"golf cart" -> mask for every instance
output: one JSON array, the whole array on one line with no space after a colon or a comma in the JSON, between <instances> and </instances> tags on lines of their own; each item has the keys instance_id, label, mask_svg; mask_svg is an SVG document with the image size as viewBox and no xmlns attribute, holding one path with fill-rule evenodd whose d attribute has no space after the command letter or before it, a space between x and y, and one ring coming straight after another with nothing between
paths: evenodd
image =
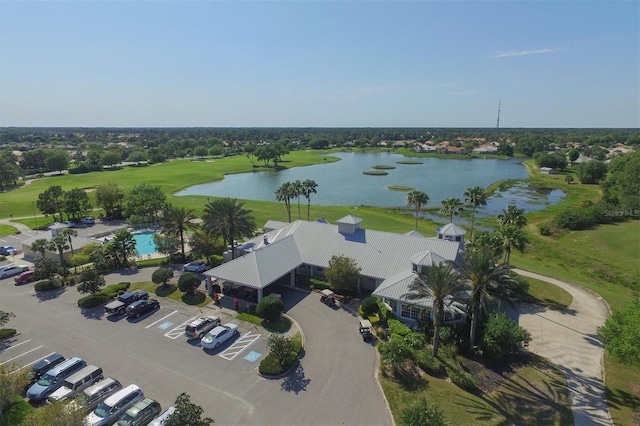
<instances>
[{"instance_id":1,"label":"golf cart","mask_svg":"<svg viewBox=\"0 0 640 426\"><path fill-rule=\"evenodd\" d=\"M372 331L372 325L370 321L368 320L361 320L359 324L359 331L362 336L363 340L367 341L368 340L373 338L374 337Z\"/></svg>"},{"instance_id":2,"label":"golf cart","mask_svg":"<svg viewBox=\"0 0 640 426\"><path fill-rule=\"evenodd\" d=\"M321 293L321 299L320 297L321 302L325 303L326 304L331 305L335 304L335 301L334 292L328 289L324 289Z\"/></svg>"}]
</instances>

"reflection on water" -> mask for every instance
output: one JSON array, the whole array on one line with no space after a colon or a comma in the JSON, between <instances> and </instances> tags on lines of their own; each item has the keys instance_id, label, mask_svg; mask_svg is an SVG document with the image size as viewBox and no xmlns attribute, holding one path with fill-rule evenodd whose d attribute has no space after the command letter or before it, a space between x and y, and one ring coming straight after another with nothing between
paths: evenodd
<instances>
[{"instance_id":1,"label":"reflection on water","mask_svg":"<svg viewBox=\"0 0 640 426\"><path fill-rule=\"evenodd\" d=\"M464 193L469 187L476 186L486 187L496 182L509 179L525 179L530 178L520 159L466 159L412 158L388 152L364 153L343 152L329 154L342 159L337 162L273 171L227 175L224 180L189 187L175 194L179 196L193 195L223 197L253 200L275 201L275 192L281 184L298 180L314 180L317 185L317 193L311 196L311 205L405 207L407 191L389 191L389 186L398 185L407 186L428 193L429 201L426 207L439 206L442 200L451 197L464 198ZM499 214L507 205L514 204L528 211L541 209L550 203L554 204L565 195L562 191L545 194L537 193L524 184L499 192L490 198L487 206L479 211L479 215ZM369 176L362 173L379 165L394 166L385 170L389 174L382 176ZM418 160L420 164L398 164L398 160ZM300 202L307 203L303 197Z\"/></svg>"}]
</instances>

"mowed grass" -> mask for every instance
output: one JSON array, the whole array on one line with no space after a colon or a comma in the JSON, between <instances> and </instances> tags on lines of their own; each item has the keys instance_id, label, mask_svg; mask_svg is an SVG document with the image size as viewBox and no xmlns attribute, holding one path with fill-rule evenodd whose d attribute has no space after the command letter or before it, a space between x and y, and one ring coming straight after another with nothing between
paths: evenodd
<instances>
[{"instance_id":1,"label":"mowed grass","mask_svg":"<svg viewBox=\"0 0 640 426\"><path fill-rule=\"evenodd\" d=\"M615 425L634 426L638 426L638 415L633 413L640 413L640 371L634 368L630 368L622 365L613 360L610 356L605 355L604 360L604 365L606 373L605 384L605 390L610 413Z\"/></svg>"},{"instance_id":2,"label":"mowed grass","mask_svg":"<svg viewBox=\"0 0 640 426\"><path fill-rule=\"evenodd\" d=\"M203 307L212 302L212 299L201 290L197 290L195 296L191 295L183 295L174 284L169 284L166 286L159 286L152 282L147 281L147 282L132 283L130 290L144 290L157 297L164 297L178 301L180 301L188 305L193 305Z\"/></svg>"},{"instance_id":3,"label":"mowed grass","mask_svg":"<svg viewBox=\"0 0 640 426\"><path fill-rule=\"evenodd\" d=\"M529 298L527 302L532 303L550 308L559 310L564 309L570 306L573 300L571 294L563 289L553 284L532 278L524 277L529 284L529 288L527 293Z\"/></svg>"},{"instance_id":4,"label":"mowed grass","mask_svg":"<svg viewBox=\"0 0 640 426\"><path fill-rule=\"evenodd\" d=\"M17 234L15 233L19 231L16 228L10 225L2 224L0 224L0 237L5 236Z\"/></svg>"},{"instance_id":5,"label":"mowed grass","mask_svg":"<svg viewBox=\"0 0 640 426\"><path fill-rule=\"evenodd\" d=\"M573 418L566 390L566 379L560 370L545 359L534 356L529 366L521 368L514 374L506 379L497 389L488 394L475 394L464 391L446 380L426 376L421 389L409 391L401 384L382 375L380 377L381 384L392 410L395 421L398 422L403 411L419 398L424 396L429 404L436 403L451 425L505 425L509 424L528 425L573 425Z\"/></svg>"}]
</instances>

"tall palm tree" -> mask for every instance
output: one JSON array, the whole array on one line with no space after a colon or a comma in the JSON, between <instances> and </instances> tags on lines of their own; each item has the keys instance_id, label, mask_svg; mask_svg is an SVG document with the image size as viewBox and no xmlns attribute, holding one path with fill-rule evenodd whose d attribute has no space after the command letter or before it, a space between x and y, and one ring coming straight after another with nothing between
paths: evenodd
<instances>
[{"instance_id":1,"label":"tall palm tree","mask_svg":"<svg viewBox=\"0 0 640 426\"><path fill-rule=\"evenodd\" d=\"M433 334L433 356L437 357L439 348L439 339L440 327L445 307L445 303L452 303L465 287L458 274L454 271L450 265L442 264L423 267L416 279L409 286L409 292L401 297L413 300L427 298L431 298L433 302L433 321L434 327Z\"/></svg>"},{"instance_id":2,"label":"tall palm tree","mask_svg":"<svg viewBox=\"0 0 640 426\"><path fill-rule=\"evenodd\" d=\"M194 213L194 209L188 209L184 207L177 207L169 206L165 211L162 223L163 231L165 234L180 238L182 259L186 260L185 251L185 244L184 235L188 228L193 228L192 220L197 219Z\"/></svg>"},{"instance_id":3,"label":"tall palm tree","mask_svg":"<svg viewBox=\"0 0 640 426\"><path fill-rule=\"evenodd\" d=\"M527 220L524 214L524 209L521 209L513 205L509 205L506 209L503 209L503 213L497 216L497 220L500 225L512 225L518 228L522 228L527 225Z\"/></svg>"},{"instance_id":4,"label":"tall palm tree","mask_svg":"<svg viewBox=\"0 0 640 426\"><path fill-rule=\"evenodd\" d=\"M235 258L235 239L245 236L252 236L256 230L255 219L250 215L251 211L243 208L245 203L240 202L236 199L226 198L213 200L205 206L205 211L202 225L204 229L212 235L219 236L223 239L225 246L230 245L232 253L232 258Z\"/></svg>"},{"instance_id":5,"label":"tall palm tree","mask_svg":"<svg viewBox=\"0 0 640 426\"><path fill-rule=\"evenodd\" d=\"M310 221L310 198L311 194L315 194L317 193L316 189L318 185L315 181L308 179L302 182L302 193L307 200L307 220Z\"/></svg>"},{"instance_id":6,"label":"tall palm tree","mask_svg":"<svg viewBox=\"0 0 640 426\"><path fill-rule=\"evenodd\" d=\"M427 204L429 200L429 196L425 193L421 191L417 190L413 190L407 194L406 200L407 206L414 206L415 210L415 230L419 229L418 228L418 215L421 207Z\"/></svg>"},{"instance_id":7,"label":"tall palm tree","mask_svg":"<svg viewBox=\"0 0 640 426\"><path fill-rule=\"evenodd\" d=\"M481 206L485 206L487 203L487 195L483 187L475 186L468 189L464 194L466 203L471 205L473 209L472 212L472 217L470 237L473 236L475 215L478 207Z\"/></svg>"},{"instance_id":8,"label":"tall palm tree","mask_svg":"<svg viewBox=\"0 0 640 426\"><path fill-rule=\"evenodd\" d=\"M503 263L508 265L510 260L510 254L513 247L522 253L528 240L522 230L515 225L511 224L508 225L502 225L496 230L496 234L504 251L504 259Z\"/></svg>"},{"instance_id":9,"label":"tall palm tree","mask_svg":"<svg viewBox=\"0 0 640 426\"><path fill-rule=\"evenodd\" d=\"M30 249L34 252L38 252L40 254L41 258L45 258L45 253L48 248L50 242L46 239L36 239L31 245Z\"/></svg>"},{"instance_id":10,"label":"tall palm tree","mask_svg":"<svg viewBox=\"0 0 640 426\"><path fill-rule=\"evenodd\" d=\"M461 200L457 198L449 198L441 201L441 207L440 211L441 213L449 215L450 218L449 223L453 223L453 215L457 212L462 208L463 204Z\"/></svg>"},{"instance_id":11,"label":"tall palm tree","mask_svg":"<svg viewBox=\"0 0 640 426\"><path fill-rule=\"evenodd\" d=\"M300 204L300 196L303 195L303 185L301 181L297 180L291 184L291 185L292 192L295 197L297 197L298 213L298 219L302 218L301 217Z\"/></svg>"},{"instance_id":12,"label":"tall palm tree","mask_svg":"<svg viewBox=\"0 0 640 426\"><path fill-rule=\"evenodd\" d=\"M276 201L284 201L288 216L288 221L291 222L291 203L290 205L291 200L294 196L291 182L285 182L277 189L275 194L276 196Z\"/></svg>"},{"instance_id":13,"label":"tall palm tree","mask_svg":"<svg viewBox=\"0 0 640 426\"><path fill-rule=\"evenodd\" d=\"M114 238L109 241L106 246L109 252L113 257L114 263L114 267L127 267L129 264L129 258L136 253L136 241L131 233L125 230L116 233Z\"/></svg>"},{"instance_id":14,"label":"tall palm tree","mask_svg":"<svg viewBox=\"0 0 640 426\"><path fill-rule=\"evenodd\" d=\"M63 255L65 250L70 249L67 243L67 239L63 234L59 234L54 237L48 243L47 249L51 251L58 251L59 255L59 261L61 266L64 267L65 265L64 257Z\"/></svg>"},{"instance_id":15,"label":"tall palm tree","mask_svg":"<svg viewBox=\"0 0 640 426\"><path fill-rule=\"evenodd\" d=\"M76 230L71 228L66 228L61 231L60 235L63 235L67 240L72 253L72 257L74 254L74 250L72 241L72 237L76 237L78 234Z\"/></svg>"},{"instance_id":16,"label":"tall palm tree","mask_svg":"<svg viewBox=\"0 0 640 426\"><path fill-rule=\"evenodd\" d=\"M466 250L462 261L454 263L454 267L460 275L462 280L471 288L471 299L470 304L471 316L470 337L469 342L471 351L475 344L477 328L478 322L483 311L486 311L486 306L494 297L498 297L506 292L503 287L506 287L514 282L509 273L511 268L508 265L499 263L499 256L495 256L492 251L481 247L481 248L470 250Z\"/></svg>"}]
</instances>

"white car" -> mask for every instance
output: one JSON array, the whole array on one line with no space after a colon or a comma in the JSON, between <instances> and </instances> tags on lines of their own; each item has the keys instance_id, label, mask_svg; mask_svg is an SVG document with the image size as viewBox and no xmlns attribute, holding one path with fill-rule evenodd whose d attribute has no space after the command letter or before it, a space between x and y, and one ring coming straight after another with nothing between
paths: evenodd
<instances>
[{"instance_id":1,"label":"white car","mask_svg":"<svg viewBox=\"0 0 640 426\"><path fill-rule=\"evenodd\" d=\"M200 273L206 271L208 268L204 261L200 260L201 261L196 261L190 262L184 265L183 267L183 271L186 272L196 272Z\"/></svg>"},{"instance_id":2,"label":"white car","mask_svg":"<svg viewBox=\"0 0 640 426\"><path fill-rule=\"evenodd\" d=\"M88 225L94 225L95 223L95 218L91 216L87 216L89 217L85 217L81 220L83 224Z\"/></svg>"},{"instance_id":3,"label":"white car","mask_svg":"<svg viewBox=\"0 0 640 426\"><path fill-rule=\"evenodd\" d=\"M214 349L219 347L222 343L231 338L239 336L238 326L232 323L228 323L216 327L203 337L201 341L202 346L206 349Z\"/></svg>"},{"instance_id":4,"label":"white car","mask_svg":"<svg viewBox=\"0 0 640 426\"><path fill-rule=\"evenodd\" d=\"M2 279L17 275L28 270L29 270L29 266L23 265L7 265L5 266L0 268L0 279Z\"/></svg>"}]
</instances>

